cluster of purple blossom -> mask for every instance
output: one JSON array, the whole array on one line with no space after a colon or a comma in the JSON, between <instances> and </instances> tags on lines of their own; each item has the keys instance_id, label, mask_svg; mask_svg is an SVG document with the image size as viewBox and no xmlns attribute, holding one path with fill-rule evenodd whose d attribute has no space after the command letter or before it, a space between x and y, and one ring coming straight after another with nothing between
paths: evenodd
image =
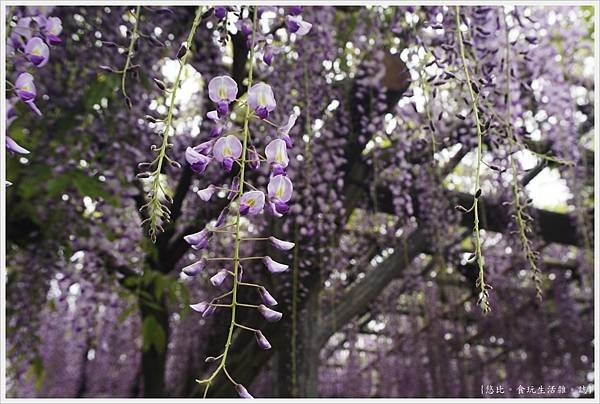
<instances>
[{"instance_id":1,"label":"cluster of purple blossom","mask_svg":"<svg viewBox=\"0 0 600 404\"><path fill-rule=\"evenodd\" d=\"M194 276L204 271L210 261L222 260L232 263L232 268L223 268L210 278L212 286L219 287L231 276L233 286L230 291L215 298L191 305L192 309L206 317L211 315L220 307L229 308L232 312L229 340L233 329L237 327L254 333L258 344L263 349L271 349L271 344L260 330L240 324L236 321L236 306L256 309L269 323L281 320L282 313L271 309L278 303L263 285L243 282L243 271L240 261L261 260L271 273L281 273L288 270L290 266L278 262L269 256L240 257L240 240L260 240L267 241L278 250L285 251L291 250L295 244L275 237L242 237L240 229L240 216L256 216L265 211L278 218L289 212L293 189L292 181L288 178L286 170L290 162L288 150L294 146L290 134L298 116L292 113L284 124L279 125L268 119L277 105L271 86L263 82L252 83L252 67L249 73L249 88L245 99L238 98L238 85L232 78L225 75L214 77L208 84L209 99L216 104L216 109L207 113L207 118L214 123L209 134L209 139L197 146L186 148L185 157L194 173L203 174L214 159L225 172L232 172L234 168L239 168L228 189L211 184L197 193L204 202L208 202L216 191L225 191L229 202L214 223L197 232L183 237L194 250L205 250L215 233L233 236L235 245L232 257L203 258L181 269L186 276ZM257 119L275 128L277 136L266 145L263 155L254 146L248 123L253 119ZM206 386L205 394L216 374L222 369L234 385L239 395L244 398L252 397L245 388L230 377L226 368L226 361L230 343L228 339L222 354L214 360L220 359L220 363L210 378L197 381ZM302 36L309 32L311 25L300 17L301 8L293 7L286 19L286 25L289 32ZM266 193L246 181L246 165L249 170L258 170L263 162L269 166L269 178ZM257 305L237 302L237 289L241 286L256 288L263 303ZM253 64L257 33L256 28L257 10L251 25L244 30L245 24L241 23L241 31L249 40L250 58ZM228 118L234 101L246 111L241 132ZM263 62L270 66L273 58L272 50L265 40L261 45L263 52ZM219 18L226 18L230 9L216 6L214 13ZM231 296L231 302L227 304L220 303L221 299ZM234 220L228 223L232 204Z\"/></svg>"},{"instance_id":2,"label":"cluster of purple blossom","mask_svg":"<svg viewBox=\"0 0 600 404\"><path fill-rule=\"evenodd\" d=\"M62 30L62 22L60 18L51 16L40 15L23 17L18 19L16 26L12 27L7 43L7 56L13 59L10 64L17 70L15 82L9 84L13 90L14 94L39 116L43 115L35 103L37 94L33 76L29 71L32 67L41 68L47 64L50 58L50 46L61 44L60 34ZM28 150L21 146L10 137L6 135L6 147L11 153L29 154ZM9 101L7 116L7 128L16 119L17 115L13 106L16 99Z\"/></svg>"}]
</instances>

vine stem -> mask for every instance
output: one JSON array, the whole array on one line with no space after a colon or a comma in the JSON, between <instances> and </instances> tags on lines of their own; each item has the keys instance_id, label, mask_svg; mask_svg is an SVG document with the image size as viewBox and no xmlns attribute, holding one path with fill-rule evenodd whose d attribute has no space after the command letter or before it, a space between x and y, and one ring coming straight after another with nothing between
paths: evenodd
<instances>
[{"instance_id":1,"label":"vine stem","mask_svg":"<svg viewBox=\"0 0 600 404\"><path fill-rule=\"evenodd\" d=\"M473 89L469 71L466 60L465 49L462 36L460 18L460 6L455 6L457 38L459 45L460 54L466 78L466 82L469 92L476 124L477 138L477 148L475 182L475 190L473 206L474 216L475 250L478 268L478 274L477 285L480 291L480 304L484 314L490 310L489 302L487 298L488 294L484 277L484 266L481 245L479 222L478 201L480 186L480 177L482 153L482 132L480 119L477 104L477 98Z\"/></svg>"},{"instance_id":2,"label":"vine stem","mask_svg":"<svg viewBox=\"0 0 600 404\"><path fill-rule=\"evenodd\" d=\"M198 6L194 20L186 41L187 50L185 54L181 59L179 69L171 92L170 103L166 119L164 121L165 128L161 145L156 161L156 168L152 175L152 185L150 193L150 200L145 206L150 209L150 235L152 240L156 241L156 231L159 226L157 222L159 218L162 218L166 207L163 207L159 197L159 191L163 191L163 194L168 195L160 182L160 176L165 157L168 144L169 132L171 127L177 91L181 80L182 73L188 58L191 53L191 46L194 35L201 19L203 6Z\"/></svg>"},{"instance_id":3,"label":"vine stem","mask_svg":"<svg viewBox=\"0 0 600 404\"><path fill-rule=\"evenodd\" d=\"M124 97L128 99L125 87L127 73L134 52L133 49L138 38L138 28L140 13L141 6L136 7L134 27L132 33L125 64L123 71L121 82L121 90Z\"/></svg>"},{"instance_id":4,"label":"vine stem","mask_svg":"<svg viewBox=\"0 0 600 404\"><path fill-rule=\"evenodd\" d=\"M240 230L241 228L241 215L239 205L238 206L235 222L234 249L234 264L231 309L231 319L227 338L221 360L218 366L214 371L209 378L201 381L206 383L204 397L206 397L210 384L222 369L230 381L235 385L235 381L229 374L226 369L226 363L232 340L234 330L236 326L236 309L238 305L244 305L237 302L237 293L240 280L238 276L240 259L239 254L240 243L242 238ZM246 157L248 149L249 129L249 121L252 114L250 106L246 103L245 108L245 114L243 130L243 146L242 150L239 186L239 195L242 195L244 191ZM250 65L248 71L248 79L247 88L251 88L253 77L253 69L255 53L254 44L255 44L257 16L257 6L253 11L253 26L250 49Z\"/></svg>"},{"instance_id":5,"label":"vine stem","mask_svg":"<svg viewBox=\"0 0 600 404\"><path fill-rule=\"evenodd\" d=\"M515 146L515 141L513 137L510 86L511 81L510 74L510 53L509 30L505 12L504 20L506 44L506 80L505 89L506 111L506 124L509 143L509 163L511 168L513 197L516 213L515 217L517 222L519 237L523 251L533 273L533 277L536 288L536 296L539 301L542 301L541 274L536 262L536 255L532 248L526 233L525 224L525 220L523 216L523 211L526 207L521 204L519 184L515 159L513 153Z\"/></svg>"}]
</instances>

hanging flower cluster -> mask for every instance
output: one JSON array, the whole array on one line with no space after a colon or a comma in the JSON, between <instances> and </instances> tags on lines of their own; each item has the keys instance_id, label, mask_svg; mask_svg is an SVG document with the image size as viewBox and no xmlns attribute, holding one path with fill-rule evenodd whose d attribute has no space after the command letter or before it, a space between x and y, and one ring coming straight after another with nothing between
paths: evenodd
<instances>
[{"instance_id":1,"label":"hanging flower cluster","mask_svg":"<svg viewBox=\"0 0 600 404\"><path fill-rule=\"evenodd\" d=\"M245 237L242 232L242 218L269 214L275 217L281 217L289 211L293 192L293 184L285 172L290 162L288 151L294 146L289 134L296 121L296 114L291 114L286 122L279 125L269 120L269 116L278 106L271 86L264 82L252 83L253 67L250 67L248 77L249 87L246 99L238 98L238 86L232 78L226 75L214 77L208 84L209 99L215 103L215 110L208 112L206 117L215 123L206 141L196 146L186 148L185 157L194 173L203 174L210 164L218 164L223 171L234 173L231 185L227 188L211 184L197 193L203 201L209 201L217 190L226 191L229 202L215 221L196 233L185 236L185 240L194 250L206 250L215 234L233 238L233 251L231 257L203 257L181 270L186 276L195 276L206 270L212 262L225 262L210 279L212 286L219 287L230 280L231 287L229 291L216 297L191 305L192 309L206 317L223 308L231 310L231 321L227 341L223 352L212 360L220 362L209 378L197 381L205 386L205 396L212 381L222 370L234 386L241 398L252 398L245 387L235 381L227 371L227 360L233 332L236 327L254 333L258 345L263 349L271 349L271 344L260 330L242 324L235 318L238 307L257 310L269 323L281 320L282 313L272 309L278 303L263 285L245 282L242 261L260 260L268 271L273 274L285 272L289 269L288 265L275 261L271 256L240 256L240 243L244 241L266 241L278 250L287 251L292 249L295 244L272 236L256 237ZM253 145L259 134L250 134L249 124L251 120L260 120L272 126L277 136L267 144L262 153ZM265 192L248 182L248 170L259 170L261 164L267 164L269 180ZM255 288L257 292L258 304L243 303L237 300L239 287ZM229 119L231 107L235 102L244 109L243 130L234 128L234 123ZM290 30L302 35L308 33L311 25L301 20L298 9L294 9L288 19L293 17L296 23ZM252 63L255 56L257 9L248 31ZM225 18L227 11L217 7L214 13Z\"/></svg>"},{"instance_id":2,"label":"hanging flower cluster","mask_svg":"<svg viewBox=\"0 0 600 404\"><path fill-rule=\"evenodd\" d=\"M42 113L35 103L37 95L34 77L32 73L35 69L44 67L50 61L50 47L61 43L60 35L62 31L61 18L39 14L35 16L28 16L19 18L15 26L8 26L9 34L7 42L7 64L15 69L15 81L8 83L16 97L10 101L7 113L7 128L16 118L16 112L13 106L18 100L22 101L35 113L41 117ZM6 136L6 149L12 153L29 154L29 150L17 144L10 136Z\"/></svg>"}]
</instances>

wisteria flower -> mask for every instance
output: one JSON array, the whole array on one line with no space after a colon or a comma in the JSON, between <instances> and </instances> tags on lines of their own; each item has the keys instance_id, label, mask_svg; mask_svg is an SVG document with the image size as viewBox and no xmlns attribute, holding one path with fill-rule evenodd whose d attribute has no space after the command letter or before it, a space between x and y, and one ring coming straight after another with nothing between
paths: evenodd
<instances>
[{"instance_id":1,"label":"wisteria flower","mask_svg":"<svg viewBox=\"0 0 600 404\"><path fill-rule=\"evenodd\" d=\"M269 203L276 213L283 214L289 212L289 206L287 203L291 198L293 190L293 186L290 180L284 175L277 175L272 177L267 187L269 199Z\"/></svg>"},{"instance_id":2,"label":"wisteria flower","mask_svg":"<svg viewBox=\"0 0 600 404\"><path fill-rule=\"evenodd\" d=\"M265 305L270 306L274 306L278 304L278 303L274 297L267 291L267 289L261 286L259 289L259 293L261 298Z\"/></svg>"},{"instance_id":3,"label":"wisteria flower","mask_svg":"<svg viewBox=\"0 0 600 404\"><path fill-rule=\"evenodd\" d=\"M62 42L59 36L62 31L62 22L60 18L56 17L48 17L45 24L44 28L44 32L48 41L52 45L56 45Z\"/></svg>"},{"instance_id":4,"label":"wisteria flower","mask_svg":"<svg viewBox=\"0 0 600 404\"><path fill-rule=\"evenodd\" d=\"M185 156L186 161L189 163L193 171L201 175L206 169L206 168L212 159L199 151L198 150L198 146L193 148L189 147L186 149Z\"/></svg>"},{"instance_id":5,"label":"wisteria flower","mask_svg":"<svg viewBox=\"0 0 600 404\"><path fill-rule=\"evenodd\" d=\"M202 272L205 267L207 263L206 259L202 257L202 259L194 263L187 266L182 269L182 272L188 276L194 276Z\"/></svg>"},{"instance_id":6,"label":"wisteria flower","mask_svg":"<svg viewBox=\"0 0 600 404\"><path fill-rule=\"evenodd\" d=\"M29 154L30 152L26 149L19 145L10 137L6 135L6 146L7 150L13 153L25 154Z\"/></svg>"},{"instance_id":7,"label":"wisteria flower","mask_svg":"<svg viewBox=\"0 0 600 404\"><path fill-rule=\"evenodd\" d=\"M271 348L271 345L264 335L260 330L256 330L258 331L255 331L255 337L260 348L264 350L267 350Z\"/></svg>"},{"instance_id":8,"label":"wisteria flower","mask_svg":"<svg viewBox=\"0 0 600 404\"><path fill-rule=\"evenodd\" d=\"M289 163L289 158L287 152L287 146L285 141L281 139L275 139L268 144L265 149L265 154L267 161L271 168L273 175L285 174L285 169Z\"/></svg>"},{"instance_id":9,"label":"wisteria flower","mask_svg":"<svg viewBox=\"0 0 600 404\"><path fill-rule=\"evenodd\" d=\"M227 171L231 171L234 161L240 157L242 152L242 145L240 141L236 136L232 135L228 135L228 136L220 138L216 141L213 150L213 154L216 160L221 163L222 167Z\"/></svg>"},{"instance_id":10,"label":"wisteria flower","mask_svg":"<svg viewBox=\"0 0 600 404\"><path fill-rule=\"evenodd\" d=\"M261 191L249 191L244 193L240 199L240 209L239 207L240 214L244 215L248 214L252 215L256 215L260 213L264 207L265 199L265 194Z\"/></svg>"},{"instance_id":11,"label":"wisteria flower","mask_svg":"<svg viewBox=\"0 0 600 404\"><path fill-rule=\"evenodd\" d=\"M295 247L295 243L290 242L278 239L278 238L271 236L268 238L271 244L276 248L283 251L287 251Z\"/></svg>"},{"instance_id":12,"label":"wisteria flower","mask_svg":"<svg viewBox=\"0 0 600 404\"><path fill-rule=\"evenodd\" d=\"M211 277L210 280L211 284L216 287L220 286L225 280L228 277L229 273L227 269L221 269L221 270Z\"/></svg>"},{"instance_id":13,"label":"wisteria flower","mask_svg":"<svg viewBox=\"0 0 600 404\"><path fill-rule=\"evenodd\" d=\"M214 193L216 188L214 185L210 184L208 187L198 191L197 194L200 198L201 199L205 202L209 201Z\"/></svg>"},{"instance_id":14,"label":"wisteria flower","mask_svg":"<svg viewBox=\"0 0 600 404\"><path fill-rule=\"evenodd\" d=\"M280 137L281 139L285 141L287 148L292 148L293 146L293 142L289 135L290 130L292 129L295 124L297 117L295 114L293 114L289 116L288 121L286 124L278 128L277 133Z\"/></svg>"},{"instance_id":15,"label":"wisteria flower","mask_svg":"<svg viewBox=\"0 0 600 404\"><path fill-rule=\"evenodd\" d=\"M49 59L49 47L40 37L34 37L29 39L25 47L25 53L29 59L34 65L38 67L42 67L48 63Z\"/></svg>"},{"instance_id":16,"label":"wisteria flower","mask_svg":"<svg viewBox=\"0 0 600 404\"><path fill-rule=\"evenodd\" d=\"M289 13L294 16L300 15L302 12L302 6L290 6L289 9Z\"/></svg>"},{"instance_id":17,"label":"wisteria flower","mask_svg":"<svg viewBox=\"0 0 600 404\"><path fill-rule=\"evenodd\" d=\"M14 84L14 88L15 92L19 98L29 106L33 111L39 115L43 115L37 107L34 102L36 95L36 89L34 83L34 78L30 73L24 72L19 75L16 80Z\"/></svg>"},{"instance_id":18,"label":"wisteria flower","mask_svg":"<svg viewBox=\"0 0 600 404\"><path fill-rule=\"evenodd\" d=\"M254 398L247 390L244 386L240 384L236 384L235 387L236 390L238 394L241 398L251 399Z\"/></svg>"},{"instance_id":19,"label":"wisteria flower","mask_svg":"<svg viewBox=\"0 0 600 404\"><path fill-rule=\"evenodd\" d=\"M217 104L217 111L220 116L225 116L229 111L229 104L237 98L238 88L236 82L231 77L223 75L224 76L217 76L210 81L208 86L210 99Z\"/></svg>"},{"instance_id":20,"label":"wisteria flower","mask_svg":"<svg viewBox=\"0 0 600 404\"><path fill-rule=\"evenodd\" d=\"M216 138L220 136L223 130L223 125L221 122L218 111L214 110L215 111L209 111L207 114L207 118L211 120L215 123L211 130L209 134L209 137L214 138Z\"/></svg>"},{"instance_id":21,"label":"wisteria flower","mask_svg":"<svg viewBox=\"0 0 600 404\"><path fill-rule=\"evenodd\" d=\"M200 313L204 313L206 310L206 309L210 307L209 303L206 301L202 301L202 302L195 304L190 305L190 308L195 311Z\"/></svg>"},{"instance_id":22,"label":"wisteria flower","mask_svg":"<svg viewBox=\"0 0 600 404\"><path fill-rule=\"evenodd\" d=\"M184 236L184 240L195 250L199 250L203 249L207 247L210 240L211 233L206 229L204 229L199 232L192 234Z\"/></svg>"},{"instance_id":23,"label":"wisteria flower","mask_svg":"<svg viewBox=\"0 0 600 404\"><path fill-rule=\"evenodd\" d=\"M305 21L299 15L295 16L288 15L286 18L286 24L287 28L290 33L294 33L299 36L303 36L309 33L313 25Z\"/></svg>"},{"instance_id":24,"label":"wisteria flower","mask_svg":"<svg viewBox=\"0 0 600 404\"><path fill-rule=\"evenodd\" d=\"M260 166L260 158L254 147L249 147L248 152L248 163L249 167L253 170L257 170Z\"/></svg>"},{"instance_id":25,"label":"wisteria flower","mask_svg":"<svg viewBox=\"0 0 600 404\"><path fill-rule=\"evenodd\" d=\"M287 271L289 268L289 266L284 264L279 263L275 261L270 257L266 255L263 259L263 261L267 268L271 273L279 273Z\"/></svg>"},{"instance_id":26,"label":"wisteria flower","mask_svg":"<svg viewBox=\"0 0 600 404\"><path fill-rule=\"evenodd\" d=\"M251 87L248 92L248 104L256 113L261 119L266 119L270 113L275 109L276 103L273 92L270 86L264 83L260 82Z\"/></svg>"},{"instance_id":27,"label":"wisteria flower","mask_svg":"<svg viewBox=\"0 0 600 404\"><path fill-rule=\"evenodd\" d=\"M259 305L257 309L264 318L269 322L275 322L279 321L282 317L282 313L276 311L269 308L262 304L260 305Z\"/></svg>"},{"instance_id":28,"label":"wisteria flower","mask_svg":"<svg viewBox=\"0 0 600 404\"><path fill-rule=\"evenodd\" d=\"M264 63L270 66L272 64L274 56L274 51L272 47L270 46L265 46L263 52L263 59Z\"/></svg>"}]
</instances>

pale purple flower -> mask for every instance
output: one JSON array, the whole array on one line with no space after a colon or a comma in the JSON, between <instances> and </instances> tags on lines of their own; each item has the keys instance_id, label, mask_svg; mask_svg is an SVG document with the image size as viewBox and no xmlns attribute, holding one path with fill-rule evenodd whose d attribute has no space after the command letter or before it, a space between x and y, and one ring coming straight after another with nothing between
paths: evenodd
<instances>
[{"instance_id":1,"label":"pale purple flower","mask_svg":"<svg viewBox=\"0 0 600 404\"><path fill-rule=\"evenodd\" d=\"M227 194L227 198L228 200L232 200L237 194L239 190L239 176L235 176L232 180L231 184L229 186L229 191Z\"/></svg>"},{"instance_id":2,"label":"pale purple flower","mask_svg":"<svg viewBox=\"0 0 600 404\"><path fill-rule=\"evenodd\" d=\"M270 257L266 255L263 259L263 262L271 273L279 273L287 271L289 268L289 266L284 264L279 263L275 261Z\"/></svg>"},{"instance_id":3,"label":"pale purple flower","mask_svg":"<svg viewBox=\"0 0 600 404\"><path fill-rule=\"evenodd\" d=\"M49 57L49 47L40 37L34 37L29 39L25 47L25 53L30 61L37 67L42 67L48 63Z\"/></svg>"},{"instance_id":4,"label":"pale purple flower","mask_svg":"<svg viewBox=\"0 0 600 404\"><path fill-rule=\"evenodd\" d=\"M251 215L255 215L259 214L262 210L264 206L265 200L265 194L261 191L248 191L243 194L240 199L240 206L239 208L240 214L244 215L248 214Z\"/></svg>"},{"instance_id":5,"label":"pale purple flower","mask_svg":"<svg viewBox=\"0 0 600 404\"><path fill-rule=\"evenodd\" d=\"M219 227L224 224L225 221L229 212L229 208L227 205L220 213L215 222L214 226L218 228Z\"/></svg>"},{"instance_id":6,"label":"pale purple flower","mask_svg":"<svg viewBox=\"0 0 600 404\"><path fill-rule=\"evenodd\" d=\"M206 116L215 123L210 132L209 135L210 138L216 138L220 136L223 130L223 125L221 122L218 111L214 110L213 111L209 111ZM212 143L211 146L212 148Z\"/></svg>"},{"instance_id":7,"label":"pale purple flower","mask_svg":"<svg viewBox=\"0 0 600 404\"><path fill-rule=\"evenodd\" d=\"M206 168L212 159L199 151L197 150L201 145L193 148L189 147L186 149L185 156L186 161L189 163L193 171L197 173L202 174L206 169Z\"/></svg>"},{"instance_id":8,"label":"pale purple flower","mask_svg":"<svg viewBox=\"0 0 600 404\"><path fill-rule=\"evenodd\" d=\"M295 243L290 242L278 239L278 238L271 236L268 238L271 244L276 248L280 250L286 251L291 249L295 247Z\"/></svg>"},{"instance_id":9,"label":"pale purple flower","mask_svg":"<svg viewBox=\"0 0 600 404\"><path fill-rule=\"evenodd\" d=\"M183 268L182 272L188 276L194 276L200 273L205 267L207 263L206 259L204 258L203 258L198 261Z\"/></svg>"},{"instance_id":10,"label":"pale purple flower","mask_svg":"<svg viewBox=\"0 0 600 404\"><path fill-rule=\"evenodd\" d=\"M7 150L13 153L25 154L29 154L30 152L26 149L17 144L11 137L7 136L6 137L6 146Z\"/></svg>"},{"instance_id":11,"label":"pale purple flower","mask_svg":"<svg viewBox=\"0 0 600 404\"><path fill-rule=\"evenodd\" d=\"M221 285L225 280L229 274L229 272L225 269L221 269L221 270L211 277L210 280L213 286L217 287Z\"/></svg>"},{"instance_id":12,"label":"pale purple flower","mask_svg":"<svg viewBox=\"0 0 600 404\"><path fill-rule=\"evenodd\" d=\"M223 75L224 76L217 76L210 81L208 87L210 99L217 104L217 111L219 116L225 116L229 111L229 104L236 99L238 90L237 84L231 77Z\"/></svg>"},{"instance_id":13,"label":"pale purple flower","mask_svg":"<svg viewBox=\"0 0 600 404\"><path fill-rule=\"evenodd\" d=\"M206 229L199 231L199 232L184 236L184 240L195 250L199 250L203 249L207 247L211 236L213 234Z\"/></svg>"},{"instance_id":14,"label":"pale purple flower","mask_svg":"<svg viewBox=\"0 0 600 404\"><path fill-rule=\"evenodd\" d=\"M285 141L287 148L292 148L293 146L293 142L289 135L290 130L292 129L295 124L297 117L295 114L291 114L288 119L288 122L284 125L278 128L277 132L281 139Z\"/></svg>"},{"instance_id":15,"label":"pale purple flower","mask_svg":"<svg viewBox=\"0 0 600 404\"><path fill-rule=\"evenodd\" d=\"M33 77L30 73L24 72L19 75L16 80L14 85L15 92L20 99L24 102L37 114L41 116L42 114L35 104L34 100L36 96L36 89L34 84Z\"/></svg>"},{"instance_id":16,"label":"pale purple flower","mask_svg":"<svg viewBox=\"0 0 600 404\"><path fill-rule=\"evenodd\" d=\"M240 157L242 152L242 145L240 141L236 136L232 135L228 135L228 136L220 138L216 141L213 150L213 154L216 160L220 162L223 167L226 171L231 171L234 161Z\"/></svg>"},{"instance_id":17,"label":"pale purple flower","mask_svg":"<svg viewBox=\"0 0 600 404\"><path fill-rule=\"evenodd\" d=\"M289 206L287 203L291 198L293 190L292 182L284 175L277 175L272 177L267 187L269 199L269 203L274 211L280 214L286 214L289 210Z\"/></svg>"},{"instance_id":18,"label":"pale purple flower","mask_svg":"<svg viewBox=\"0 0 600 404\"><path fill-rule=\"evenodd\" d=\"M62 31L62 22L60 18L56 17L48 17L45 24L44 28L44 32L48 41L52 45L56 45L62 42L59 36Z\"/></svg>"},{"instance_id":19,"label":"pale purple flower","mask_svg":"<svg viewBox=\"0 0 600 404\"><path fill-rule=\"evenodd\" d=\"M210 306L208 302L207 301L203 301L201 302L196 304L190 305L190 309L191 308L195 311L200 313L204 313Z\"/></svg>"},{"instance_id":20,"label":"pale purple flower","mask_svg":"<svg viewBox=\"0 0 600 404\"><path fill-rule=\"evenodd\" d=\"M205 202L209 201L216 189L217 188L213 185L211 183L208 187L197 191L197 195Z\"/></svg>"},{"instance_id":21,"label":"pale purple flower","mask_svg":"<svg viewBox=\"0 0 600 404\"><path fill-rule=\"evenodd\" d=\"M248 92L248 104L256 113L261 119L267 118L270 112L274 110L276 106L276 103L273 92L270 86L264 83L260 82L251 87Z\"/></svg>"},{"instance_id":22,"label":"pale purple flower","mask_svg":"<svg viewBox=\"0 0 600 404\"><path fill-rule=\"evenodd\" d=\"M251 399L254 398L247 390L244 386L240 384L236 384L235 387L236 390L238 394L241 398Z\"/></svg>"},{"instance_id":23,"label":"pale purple flower","mask_svg":"<svg viewBox=\"0 0 600 404\"><path fill-rule=\"evenodd\" d=\"M271 348L271 344L269 342L260 330L256 330L258 331L255 331L255 337L260 348L264 350L267 350Z\"/></svg>"},{"instance_id":24,"label":"pale purple flower","mask_svg":"<svg viewBox=\"0 0 600 404\"><path fill-rule=\"evenodd\" d=\"M265 149L265 155L267 160L267 164L271 166L272 171L274 175L283 174L285 170L289 163L289 158L287 152L287 145L285 141L281 139L275 139L268 144Z\"/></svg>"},{"instance_id":25,"label":"pale purple flower","mask_svg":"<svg viewBox=\"0 0 600 404\"><path fill-rule=\"evenodd\" d=\"M278 304L278 303L274 298L267 290L267 289L261 286L259 289L259 293L264 304L268 306L274 306Z\"/></svg>"},{"instance_id":26,"label":"pale purple flower","mask_svg":"<svg viewBox=\"0 0 600 404\"><path fill-rule=\"evenodd\" d=\"M36 88L34 84L34 78L30 73L24 72L19 75L16 80L14 84L15 91L18 97L24 102L29 102L34 100L36 96Z\"/></svg>"},{"instance_id":27,"label":"pale purple flower","mask_svg":"<svg viewBox=\"0 0 600 404\"><path fill-rule=\"evenodd\" d=\"M286 18L286 24L287 28L290 33L294 33L299 36L303 36L309 33L312 26L313 25L303 20L301 16L292 16L288 15Z\"/></svg>"},{"instance_id":28,"label":"pale purple flower","mask_svg":"<svg viewBox=\"0 0 600 404\"><path fill-rule=\"evenodd\" d=\"M275 322L279 321L282 317L282 313L276 311L269 308L262 304L260 305L259 305L257 309L264 318L269 322Z\"/></svg>"}]
</instances>

